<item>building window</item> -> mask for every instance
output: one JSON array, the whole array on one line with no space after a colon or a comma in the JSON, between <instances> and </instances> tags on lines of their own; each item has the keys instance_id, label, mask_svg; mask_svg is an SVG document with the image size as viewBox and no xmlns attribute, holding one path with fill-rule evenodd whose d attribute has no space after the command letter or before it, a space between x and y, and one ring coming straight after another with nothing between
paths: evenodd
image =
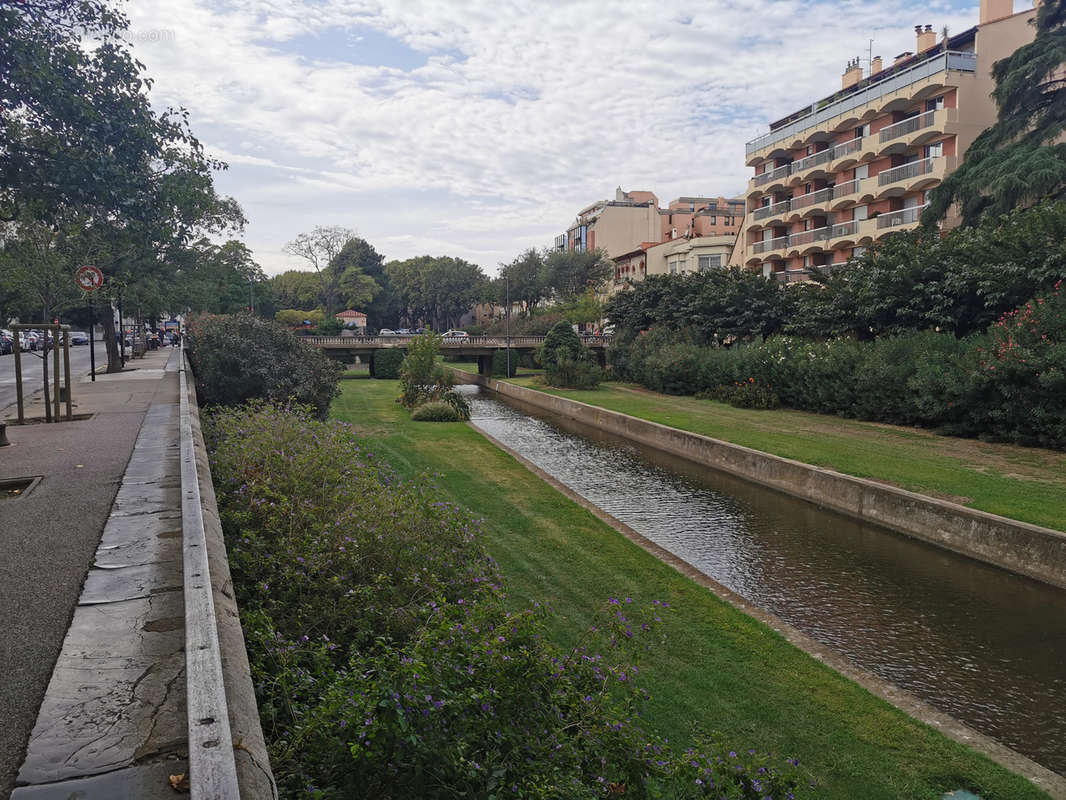
<instances>
[{"instance_id":1,"label":"building window","mask_svg":"<svg viewBox=\"0 0 1066 800\"><path fill-rule=\"evenodd\" d=\"M700 255L698 258L698 268L700 272L715 268L720 268L722 265L722 255Z\"/></svg>"},{"instance_id":2,"label":"building window","mask_svg":"<svg viewBox=\"0 0 1066 800\"><path fill-rule=\"evenodd\" d=\"M717 216L712 215L710 218L710 224L714 225L717 224Z\"/></svg>"},{"instance_id":3,"label":"building window","mask_svg":"<svg viewBox=\"0 0 1066 800\"><path fill-rule=\"evenodd\" d=\"M938 142L936 143L925 147L925 158L931 158L943 156L943 142Z\"/></svg>"}]
</instances>

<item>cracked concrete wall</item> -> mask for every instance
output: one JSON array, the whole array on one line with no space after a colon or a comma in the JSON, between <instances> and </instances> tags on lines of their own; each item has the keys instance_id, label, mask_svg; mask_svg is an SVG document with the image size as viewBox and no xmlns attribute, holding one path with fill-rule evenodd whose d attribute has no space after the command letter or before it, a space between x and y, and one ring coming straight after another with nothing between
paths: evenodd
<instances>
[{"instance_id":1,"label":"cracked concrete wall","mask_svg":"<svg viewBox=\"0 0 1066 800\"><path fill-rule=\"evenodd\" d=\"M229 717L239 784L242 798L260 800L278 797L260 721L238 610L232 583L206 446L202 434L194 380L188 382L191 423L197 464L197 471L212 584Z\"/></svg>"}]
</instances>

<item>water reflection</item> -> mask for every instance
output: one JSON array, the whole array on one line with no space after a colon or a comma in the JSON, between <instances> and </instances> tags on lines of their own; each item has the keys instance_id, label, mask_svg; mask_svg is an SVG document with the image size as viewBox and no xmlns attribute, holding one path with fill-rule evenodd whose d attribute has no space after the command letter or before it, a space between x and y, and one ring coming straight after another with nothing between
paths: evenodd
<instances>
[{"instance_id":1,"label":"water reflection","mask_svg":"<svg viewBox=\"0 0 1066 800\"><path fill-rule=\"evenodd\" d=\"M851 519L657 451L632 445L561 417L547 417L518 403L509 404L464 386L472 401L474 424L499 439L582 496L726 586L875 673L1059 773L1066 773L1066 592Z\"/></svg>"}]
</instances>

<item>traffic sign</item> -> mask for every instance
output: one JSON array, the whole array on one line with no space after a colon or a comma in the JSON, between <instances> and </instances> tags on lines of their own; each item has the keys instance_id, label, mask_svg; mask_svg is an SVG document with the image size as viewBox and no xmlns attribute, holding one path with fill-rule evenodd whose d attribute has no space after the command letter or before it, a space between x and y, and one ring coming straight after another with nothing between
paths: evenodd
<instances>
[{"instance_id":1,"label":"traffic sign","mask_svg":"<svg viewBox=\"0 0 1066 800\"><path fill-rule=\"evenodd\" d=\"M79 288L86 292L90 292L100 288L103 283L103 274L100 269L94 266L86 265L78 268L75 274L77 284Z\"/></svg>"}]
</instances>

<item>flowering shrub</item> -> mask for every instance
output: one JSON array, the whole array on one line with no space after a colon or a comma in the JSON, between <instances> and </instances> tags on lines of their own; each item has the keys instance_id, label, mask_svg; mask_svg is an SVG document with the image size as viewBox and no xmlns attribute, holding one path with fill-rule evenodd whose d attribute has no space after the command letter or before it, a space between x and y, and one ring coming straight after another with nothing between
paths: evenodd
<instances>
[{"instance_id":1,"label":"flowering shrub","mask_svg":"<svg viewBox=\"0 0 1066 800\"><path fill-rule=\"evenodd\" d=\"M362 448L348 425L316 422L306 412L259 405L215 413L206 426L220 509L265 732L283 797L482 798L724 797L729 799L808 797L795 763L735 754L722 746L676 753L640 724L644 674L638 662L667 606L659 601L642 610L629 598L609 599L578 647L562 650L549 639L553 611L539 606L520 612L507 611L497 567L478 541L478 521L462 509L440 500L426 482L403 482Z\"/></svg>"},{"instance_id":2,"label":"flowering shrub","mask_svg":"<svg viewBox=\"0 0 1066 800\"><path fill-rule=\"evenodd\" d=\"M311 405L320 418L327 416L333 398L339 393L338 384L340 367L316 348L300 340L274 322L250 314L222 315L205 314L192 317L188 324L190 355L200 397L207 405L231 405L257 398L283 403L294 402Z\"/></svg>"}]
</instances>

